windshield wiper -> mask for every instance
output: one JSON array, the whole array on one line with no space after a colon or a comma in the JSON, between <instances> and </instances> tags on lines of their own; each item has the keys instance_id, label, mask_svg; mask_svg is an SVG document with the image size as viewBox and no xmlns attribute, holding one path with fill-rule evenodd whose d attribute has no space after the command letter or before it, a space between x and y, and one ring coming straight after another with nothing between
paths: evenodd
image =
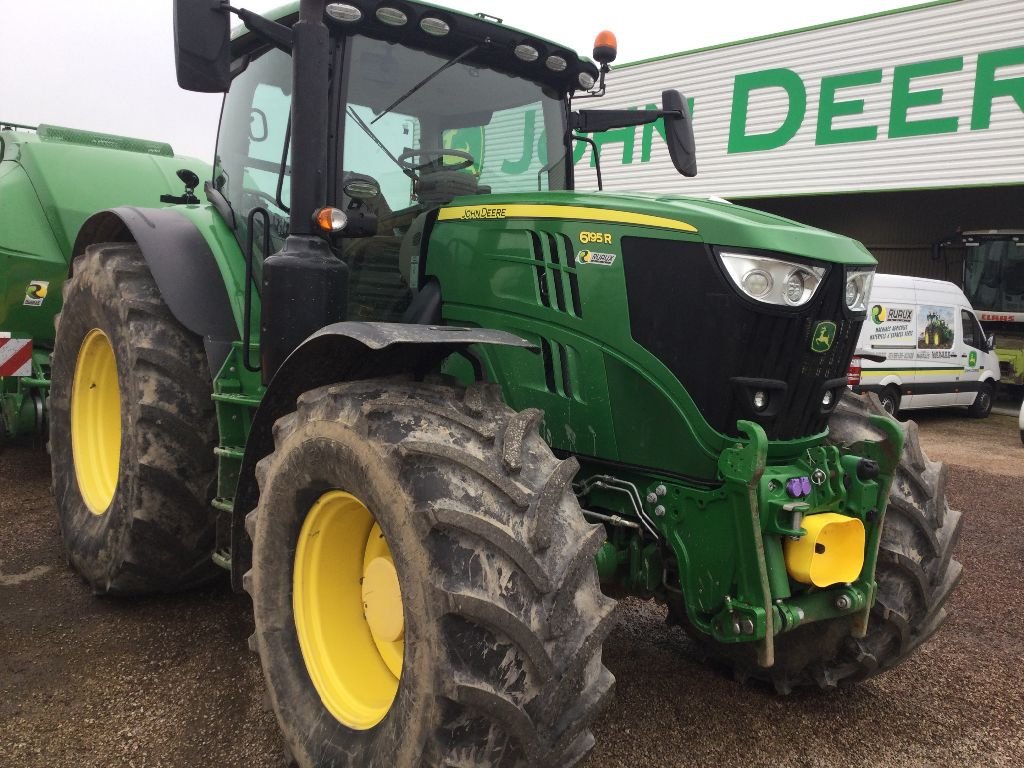
<instances>
[{"instance_id":1,"label":"windshield wiper","mask_svg":"<svg viewBox=\"0 0 1024 768\"><path fill-rule=\"evenodd\" d=\"M370 123L372 125L389 113L396 107L444 71L456 64L477 50L481 45L476 44L465 51L451 59L429 74L409 90L378 114Z\"/></svg>"},{"instance_id":2,"label":"windshield wiper","mask_svg":"<svg viewBox=\"0 0 1024 768\"><path fill-rule=\"evenodd\" d=\"M353 118L356 123L367 135L393 162L400 167L403 173L413 180L417 179L415 174L411 169L405 168L398 159L373 132L370 128L356 112L350 104L346 112Z\"/></svg>"}]
</instances>

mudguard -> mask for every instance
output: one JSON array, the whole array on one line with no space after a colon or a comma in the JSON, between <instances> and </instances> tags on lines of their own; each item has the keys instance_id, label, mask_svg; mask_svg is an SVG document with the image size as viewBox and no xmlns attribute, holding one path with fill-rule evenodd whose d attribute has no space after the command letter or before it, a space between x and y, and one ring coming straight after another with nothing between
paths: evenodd
<instances>
[{"instance_id":1,"label":"mudguard","mask_svg":"<svg viewBox=\"0 0 1024 768\"><path fill-rule=\"evenodd\" d=\"M239 474L231 523L232 583L235 591L242 591L242 575L250 569L252 553L251 543L244 529L244 516L256 506L259 492L255 477L256 464L273 450L273 424L281 417L293 411L298 397L304 392L324 385L408 373L421 376L437 368L445 358L474 344L497 344L535 350L535 345L511 333L490 329L396 323L342 322L326 326L312 335L290 354L275 374L253 418Z\"/></svg>"},{"instance_id":2,"label":"mudguard","mask_svg":"<svg viewBox=\"0 0 1024 768\"><path fill-rule=\"evenodd\" d=\"M107 210L94 215L87 220L77 235L69 268L69 276L73 272L75 260L91 244L105 242L136 242L172 315L187 329L203 338L212 377L216 376L230 349L231 342L239 338L238 328L231 310L227 290L211 249L193 222L172 208L156 209L125 206Z\"/></svg>"}]
</instances>

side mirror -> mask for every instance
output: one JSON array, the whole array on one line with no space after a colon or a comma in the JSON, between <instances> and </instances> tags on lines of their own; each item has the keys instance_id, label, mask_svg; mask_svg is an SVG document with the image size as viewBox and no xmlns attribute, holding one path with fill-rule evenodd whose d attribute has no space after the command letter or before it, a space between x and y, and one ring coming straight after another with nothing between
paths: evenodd
<instances>
[{"instance_id":1,"label":"side mirror","mask_svg":"<svg viewBox=\"0 0 1024 768\"><path fill-rule=\"evenodd\" d=\"M186 90L207 93L223 93L229 90L231 80L230 73L230 47L229 12L222 0L174 0L173 17L175 61L178 86Z\"/></svg>"},{"instance_id":2,"label":"side mirror","mask_svg":"<svg viewBox=\"0 0 1024 768\"><path fill-rule=\"evenodd\" d=\"M672 162L678 172L687 177L697 176L697 167L695 153L695 142L692 126L692 121L687 101L678 90L664 90L662 96L662 109L667 112L674 112L679 114L664 117L667 144Z\"/></svg>"},{"instance_id":3,"label":"side mirror","mask_svg":"<svg viewBox=\"0 0 1024 768\"><path fill-rule=\"evenodd\" d=\"M990 352L996 349L996 343L994 334L988 334L985 339L986 347L986 351Z\"/></svg>"}]
</instances>

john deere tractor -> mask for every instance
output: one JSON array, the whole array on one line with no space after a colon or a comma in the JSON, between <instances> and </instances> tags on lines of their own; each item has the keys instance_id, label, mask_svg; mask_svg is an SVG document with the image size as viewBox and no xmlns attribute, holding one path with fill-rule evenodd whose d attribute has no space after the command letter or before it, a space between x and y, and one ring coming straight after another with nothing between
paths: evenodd
<instances>
[{"instance_id":1,"label":"john deere tractor","mask_svg":"<svg viewBox=\"0 0 1024 768\"><path fill-rule=\"evenodd\" d=\"M666 91L660 111L593 110L615 52L607 35L590 59L496 20L418 2L302 0L264 18L215 0L175 0L178 83L189 90L226 93L214 163L202 189L163 209L148 201L96 212L76 234L53 348L48 411L55 494L68 558L99 594L177 590L207 579L218 565L253 599L256 650L289 754L301 766L569 766L593 746L592 722L614 687L601 655L621 594L657 599L712 657L780 689L855 683L899 663L937 630L961 566L950 558L960 521L944 500L944 471L922 454L915 429L847 391L846 378L876 263L860 243L749 209L685 196L574 191L574 148L595 132L654 122L682 176L696 173L689 108L680 92ZM229 34L229 12L240 16L245 30Z\"/></svg>"}]
</instances>

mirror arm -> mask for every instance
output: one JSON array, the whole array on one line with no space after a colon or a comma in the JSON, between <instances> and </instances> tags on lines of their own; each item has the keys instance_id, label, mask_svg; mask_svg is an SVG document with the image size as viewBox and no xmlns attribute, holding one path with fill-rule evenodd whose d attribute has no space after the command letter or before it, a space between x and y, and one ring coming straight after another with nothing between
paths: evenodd
<instances>
[{"instance_id":1,"label":"mirror arm","mask_svg":"<svg viewBox=\"0 0 1024 768\"><path fill-rule=\"evenodd\" d=\"M293 48L293 34L291 28L287 27L246 9L235 9L225 2L222 7L236 14L248 29L276 47L283 52L291 55Z\"/></svg>"},{"instance_id":2,"label":"mirror arm","mask_svg":"<svg viewBox=\"0 0 1024 768\"><path fill-rule=\"evenodd\" d=\"M586 133L600 132L617 128L650 124L663 117L670 117L675 118L682 117L682 113L677 110L582 110L571 113L571 129Z\"/></svg>"}]
</instances>

